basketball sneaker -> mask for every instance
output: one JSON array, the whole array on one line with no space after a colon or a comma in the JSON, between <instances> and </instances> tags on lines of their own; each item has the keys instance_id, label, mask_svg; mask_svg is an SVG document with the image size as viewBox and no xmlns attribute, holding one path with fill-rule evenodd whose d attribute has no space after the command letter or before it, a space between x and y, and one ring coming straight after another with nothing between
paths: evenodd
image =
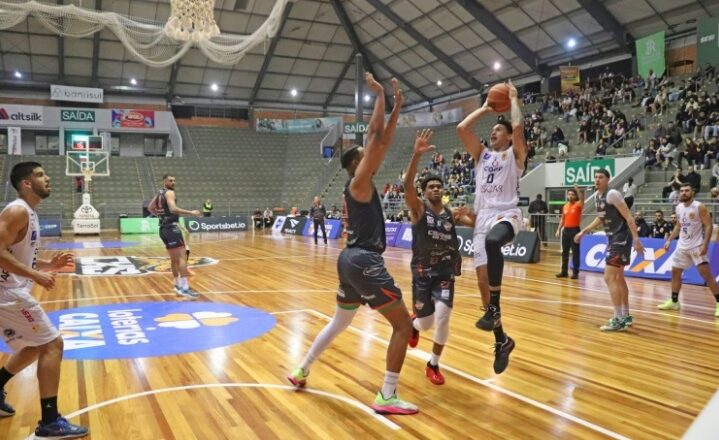
<instances>
[{"instance_id":1,"label":"basketball sneaker","mask_svg":"<svg viewBox=\"0 0 719 440\"><path fill-rule=\"evenodd\" d=\"M671 298L656 307L660 310L672 310L676 311L680 310L680 304L678 301L674 302Z\"/></svg>"},{"instance_id":2,"label":"basketball sneaker","mask_svg":"<svg viewBox=\"0 0 719 440\"><path fill-rule=\"evenodd\" d=\"M614 317L609 320L607 324L600 326L600 330L609 332L610 331L627 331L627 326L623 318Z\"/></svg>"},{"instance_id":3,"label":"basketball sneaker","mask_svg":"<svg viewBox=\"0 0 719 440\"><path fill-rule=\"evenodd\" d=\"M633 316L631 315L626 315L628 316L624 317L624 322L627 327L632 326L633 324Z\"/></svg>"},{"instance_id":4,"label":"basketball sneaker","mask_svg":"<svg viewBox=\"0 0 719 440\"><path fill-rule=\"evenodd\" d=\"M439 365L433 365L428 361L425 369L426 375L433 384L438 385L442 385L445 383L445 379L439 369Z\"/></svg>"},{"instance_id":5,"label":"basketball sneaker","mask_svg":"<svg viewBox=\"0 0 719 440\"><path fill-rule=\"evenodd\" d=\"M35 438L40 439L63 439L78 438L86 436L89 432L87 428L69 423L64 417L60 416L53 422L46 424L39 422L35 432Z\"/></svg>"},{"instance_id":6,"label":"basketball sneaker","mask_svg":"<svg viewBox=\"0 0 719 440\"><path fill-rule=\"evenodd\" d=\"M183 289L179 286L175 286L175 292L179 295L193 300L198 298L199 294L191 288L189 286L187 289Z\"/></svg>"},{"instance_id":7,"label":"basketball sneaker","mask_svg":"<svg viewBox=\"0 0 719 440\"><path fill-rule=\"evenodd\" d=\"M413 324L412 325L412 333L408 341L408 343L409 347L414 348L417 346L420 338L420 332L416 329L414 328ZM414 319L416 319L416 315L414 314L410 316L411 323L412 322L413 323Z\"/></svg>"},{"instance_id":8,"label":"basketball sneaker","mask_svg":"<svg viewBox=\"0 0 719 440\"><path fill-rule=\"evenodd\" d=\"M7 394L4 390L0 390L0 417L7 417L11 416L15 414L15 411L13 407L8 404L5 400L6 394Z\"/></svg>"},{"instance_id":9,"label":"basketball sneaker","mask_svg":"<svg viewBox=\"0 0 719 440\"><path fill-rule=\"evenodd\" d=\"M495 359L493 365L494 370L496 374L500 374L508 367L510 353L512 352L516 345L513 339L506 335L506 340L502 343L495 343Z\"/></svg>"},{"instance_id":10,"label":"basketball sneaker","mask_svg":"<svg viewBox=\"0 0 719 440\"><path fill-rule=\"evenodd\" d=\"M287 378L295 387L300 388L304 388L306 385L306 380L309 374L309 373L305 374L304 370L301 368L297 368L291 372L287 377Z\"/></svg>"},{"instance_id":11,"label":"basketball sneaker","mask_svg":"<svg viewBox=\"0 0 719 440\"><path fill-rule=\"evenodd\" d=\"M477 328L487 331L490 331L500 326L501 324L501 314L499 310L494 306L490 305L486 309L484 314L475 324Z\"/></svg>"},{"instance_id":12,"label":"basketball sneaker","mask_svg":"<svg viewBox=\"0 0 719 440\"><path fill-rule=\"evenodd\" d=\"M383 397L381 392L378 392L374 402L370 407L378 414L385 414L408 415L415 414L419 411L417 406L408 402L401 400L395 395L392 396L386 399Z\"/></svg>"}]
</instances>

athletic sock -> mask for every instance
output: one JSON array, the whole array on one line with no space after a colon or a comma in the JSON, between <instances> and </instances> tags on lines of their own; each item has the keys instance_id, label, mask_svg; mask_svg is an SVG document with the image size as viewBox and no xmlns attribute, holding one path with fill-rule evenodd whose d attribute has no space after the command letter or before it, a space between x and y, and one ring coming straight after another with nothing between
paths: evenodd
<instances>
[{"instance_id":1,"label":"athletic sock","mask_svg":"<svg viewBox=\"0 0 719 440\"><path fill-rule=\"evenodd\" d=\"M4 366L0 370L0 390L4 389L4 388L7 383L14 375L9 372Z\"/></svg>"},{"instance_id":2,"label":"athletic sock","mask_svg":"<svg viewBox=\"0 0 719 440\"><path fill-rule=\"evenodd\" d=\"M57 400L57 396L46 398L41 400L42 424L47 424L52 423L56 421L58 417Z\"/></svg>"},{"instance_id":3,"label":"athletic sock","mask_svg":"<svg viewBox=\"0 0 719 440\"><path fill-rule=\"evenodd\" d=\"M393 397L396 393L396 388L399 378L399 373L388 371L386 371L385 375L384 382L381 389L382 396L386 399Z\"/></svg>"},{"instance_id":4,"label":"athletic sock","mask_svg":"<svg viewBox=\"0 0 719 440\"><path fill-rule=\"evenodd\" d=\"M621 318L622 316L623 310L623 306L621 305L614 305L614 317L617 318Z\"/></svg>"},{"instance_id":5,"label":"athletic sock","mask_svg":"<svg viewBox=\"0 0 719 440\"><path fill-rule=\"evenodd\" d=\"M181 289L185 289L189 288L189 282L187 277L180 277L179 282L180 280L179 286Z\"/></svg>"},{"instance_id":6,"label":"athletic sock","mask_svg":"<svg viewBox=\"0 0 719 440\"><path fill-rule=\"evenodd\" d=\"M622 318L629 316L629 308L628 304L623 304L621 307L621 317L624 317Z\"/></svg>"},{"instance_id":7,"label":"athletic sock","mask_svg":"<svg viewBox=\"0 0 719 440\"><path fill-rule=\"evenodd\" d=\"M503 344L506 340L506 335L503 330L503 326L500 325L500 326L494 329L493 331L495 338L496 343L501 343Z\"/></svg>"},{"instance_id":8,"label":"athletic sock","mask_svg":"<svg viewBox=\"0 0 719 440\"><path fill-rule=\"evenodd\" d=\"M490 306L493 306L498 312L500 309L500 296L501 290L496 290L498 291L491 291L490 294Z\"/></svg>"},{"instance_id":9,"label":"athletic sock","mask_svg":"<svg viewBox=\"0 0 719 440\"><path fill-rule=\"evenodd\" d=\"M430 365L434 366L438 366L440 355L438 355L432 352L430 360Z\"/></svg>"},{"instance_id":10,"label":"athletic sock","mask_svg":"<svg viewBox=\"0 0 719 440\"><path fill-rule=\"evenodd\" d=\"M672 292L671 295L672 302L676 303L677 301L678 303L679 293L680 292Z\"/></svg>"}]
</instances>

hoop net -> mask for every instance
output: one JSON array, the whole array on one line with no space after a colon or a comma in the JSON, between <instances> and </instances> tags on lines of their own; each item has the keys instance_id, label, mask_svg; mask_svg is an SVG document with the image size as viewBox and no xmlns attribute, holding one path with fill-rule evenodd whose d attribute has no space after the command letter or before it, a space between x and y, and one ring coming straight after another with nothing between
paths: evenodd
<instances>
[{"instance_id":1,"label":"hoop net","mask_svg":"<svg viewBox=\"0 0 719 440\"><path fill-rule=\"evenodd\" d=\"M55 6L34 1L9 0L0 2L0 30L12 28L31 16L49 30L60 36L83 38L105 29L113 32L132 56L150 67L159 68L170 66L182 58L193 45L197 46L207 57L218 64L228 65L237 64L250 50L276 35L284 9L290 0L277 0L267 19L256 31L249 35L219 34L212 12L215 0L172 0L172 16L166 25L142 18L132 18L112 12L104 12L79 8L74 5ZM193 11L200 15L194 16Z\"/></svg>"}]
</instances>

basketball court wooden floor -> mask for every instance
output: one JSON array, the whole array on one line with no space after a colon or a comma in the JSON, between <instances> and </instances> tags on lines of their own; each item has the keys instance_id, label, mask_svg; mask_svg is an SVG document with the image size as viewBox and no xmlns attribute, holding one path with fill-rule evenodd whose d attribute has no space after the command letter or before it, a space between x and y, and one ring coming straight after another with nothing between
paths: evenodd
<instances>
[{"instance_id":1,"label":"basketball court wooden floor","mask_svg":"<svg viewBox=\"0 0 719 440\"><path fill-rule=\"evenodd\" d=\"M669 283L630 278L631 304L636 323L628 333L604 334L597 329L611 314L610 302L600 274L583 273L578 281L556 279L557 253L544 253L542 263L534 265L507 264L503 284L503 325L518 342L507 371L499 377L492 372L492 335L474 328L480 304L470 260L465 261L465 274L459 278L450 338L441 362L447 383L436 387L424 377L424 368L431 346L431 332L424 335L417 349L409 350L399 384L400 396L420 406L419 415L381 417L368 408L383 378L385 352L390 328L379 314L362 307L349 331L341 334L313 367L306 392L292 392L284 376L301 361L311 342L335 310L336 264L341 242L316 247L306 238L247 233L206 235L192 243L193 256L215 258L219 263L195 268L192 285L203 294L200 302L249 307L270 313L277 322L269 331L238 343L190 353L122 359L66 360L63 365L59 408L75 422L90 426L92 439L342 439L347 438L436 439L679 439L719 387L719 325L712 314L713 298L702 288L684 286L682 312L660 312L655 307L669 295ZM142 276L59 276L54 291L33 291L49 312L87 307L119 306L140 315L150 312L132 304L169 303L183 308L188 302L172 293L170 275L152 273ZM0 419L0 439L22 439L32 432L39 416L35 371L33 366L9 382L8 400L17 410L15 417ZM165 255L158 238L129 236L123 239L141 241L139 246L114 249L102 247L73 250L77 257ZM403 290L408 307L411 294L408 251L391 248L385 255L389 269ZM178 326L181 338L159 349L213 342L193 340L192 329ZM67 341L78 334L64 330Z\"/></svg>"}]
</instances>

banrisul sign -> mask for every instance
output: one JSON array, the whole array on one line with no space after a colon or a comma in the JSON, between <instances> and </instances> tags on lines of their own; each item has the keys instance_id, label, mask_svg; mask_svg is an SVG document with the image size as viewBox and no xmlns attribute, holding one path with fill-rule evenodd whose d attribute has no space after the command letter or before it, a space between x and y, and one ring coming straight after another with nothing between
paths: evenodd
<instances>
[{"instance_id":1,"label":"banrisul sign","mask_svg":"<svg viewBox=\"0 0 719 440\"><path fill-rule=\"evenodd\" d=\"M581 185L579 186L593 185L595 172L600 169L607 169L612 177L615 175L615 159L598 159L596 160L589 160L569 161L565 162L564 185L566 186Z\"/></svg>"},{"instance_id":2,"label":"banrisul sign","mask_svg":"<svg viewBox=\"0 0 719 440\"><path fill-rule=\"evenodd\" d=\"M62 109L61 112L61 121L68 122L96 122L95 112L91 110L76 110Z\"/></svg>"}]
</instances>

